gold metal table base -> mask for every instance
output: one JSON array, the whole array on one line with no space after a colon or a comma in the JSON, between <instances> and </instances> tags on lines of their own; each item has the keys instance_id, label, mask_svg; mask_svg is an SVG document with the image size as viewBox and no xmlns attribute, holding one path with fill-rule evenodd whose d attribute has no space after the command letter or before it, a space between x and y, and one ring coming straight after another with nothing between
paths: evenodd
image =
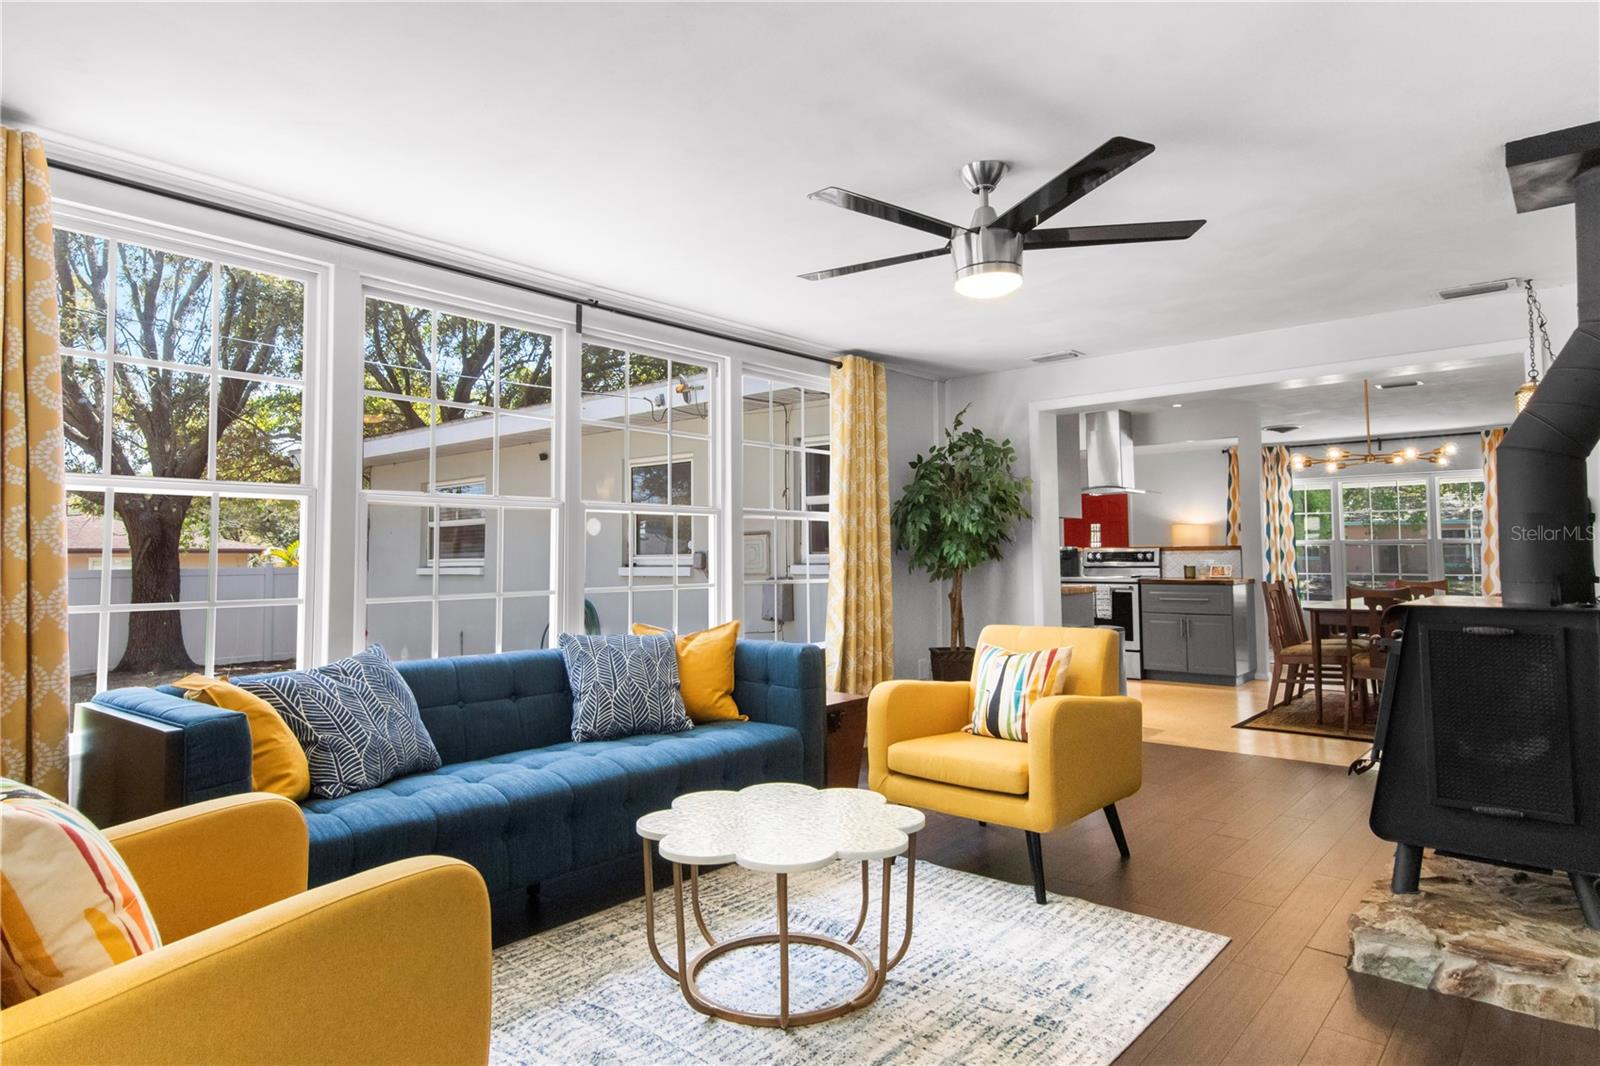
<instances>
[{"instance_id":1,"label":"gold metal table base","mask_svg":"<svg viewBox=\"0 0 1600 1066\"><path fill-rule=\"evenodd\" d=\"M893 858L882 859L882 888L876 962L855 943L865 926L870 900L869 861L861 861L861 906L853 932L844 942L818 933L790 932L788 918L788 874L776 874L777 930L719 941L711 934L701 908L698 865L689 865L691 910L706 947L688 957L683 865L672 863L675 920L676 966L670 965L659 950L655 936L654 873L650 839L643 840L646 934L651 955L662 971L678 983L686 1002L701 1014L749 1025L786 1029L836 1018L873 1003L884 987L888 973L904 958L912 935L917 834L912 833L905 856L907 861L904 928L900 944L891 959L889 952L890 890ZM712 960L739 949L776 944L779 948L780 1008L777 1013L751 1012L721 1005L703 996L697 984L701 970ZM853 995L822 1007L796 1012L790 1010L790 944L802 944L829 949L855 961L863 972L864 982Z\"/></svg>"}]
</instances>

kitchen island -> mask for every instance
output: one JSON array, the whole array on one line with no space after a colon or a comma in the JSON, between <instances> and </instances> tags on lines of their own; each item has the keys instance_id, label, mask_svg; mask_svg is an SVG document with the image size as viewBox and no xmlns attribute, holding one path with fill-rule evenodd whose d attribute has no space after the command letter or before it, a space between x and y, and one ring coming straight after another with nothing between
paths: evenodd
<instances>
[{"instance_id":1,"label":"kitchen island","mask_svg":"<svg viewBox=\"0 0 1600 1066\"><path fill-rule=\"evenodd\" d=\"M1090 584L1061 583L1062 603L1062 625L1069 627L1092 627L1095 623L1095 587Z\"/></svg>"}]
</instances>

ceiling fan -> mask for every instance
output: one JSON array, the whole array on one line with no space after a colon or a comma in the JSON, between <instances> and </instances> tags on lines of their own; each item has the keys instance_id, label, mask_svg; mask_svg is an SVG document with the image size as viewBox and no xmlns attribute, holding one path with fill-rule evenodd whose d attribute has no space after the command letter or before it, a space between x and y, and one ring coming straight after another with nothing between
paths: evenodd
<instances>
[{"instance_id":1,"label":"ceiling fan","mask_svg":"<svg viewBox=\"0 0 1600 1066\"><path fill-rule=\"evenodd\" d=\"M1112 225L1037 228L1045 221L1154 151L1153 144L1116 136L1001 214L989 205L989 196L1007 171L1009 164L994 159L969 162L960 171L966 187L980 197L980 204L965 227L837 187L828 187L809 194L810 198L947 239L939 248L799 275L808 280L821 280L920 260L951 253L955 269L955 291L973 298L994 298L1013 292L1022 284L1021 262L1024 249L1077 247L1184 240L1200 229L1205 219Z\"/></svg>"}]
</instances>

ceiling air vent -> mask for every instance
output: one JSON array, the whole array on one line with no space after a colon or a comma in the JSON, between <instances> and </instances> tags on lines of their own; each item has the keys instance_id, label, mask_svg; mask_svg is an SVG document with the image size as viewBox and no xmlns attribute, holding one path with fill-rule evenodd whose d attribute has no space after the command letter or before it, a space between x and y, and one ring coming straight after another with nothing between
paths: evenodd
<instances>
[{"instance_id":1,"label":"ceiling air vent","mask_svg":"<svg viewBox=\"0 0 1600 1066\"><path fill-rule=\"evenodd\" d=\"M1264 431L1279 434L1284 434L1298 430L1303 427L1297 424L1277 424L1262 427Z\"/></svg>"},{"instance_id":2,"label":"ceiling air vent","mask_svg":"<svg viewBox=\"0 0 1600 1066\"><path fill-rule=\"evenodd\" d=\"M1409 388L1421 386L1425 383L1421 380L1406 380L1387 382L1375 382L1374 387L1380 390L1389 390Z\"/></svg>"},{"instance_id":3,"label":"ceiling air vent","mask_svg":"<svg viewBox=\"0 0 1600 1066\"><path fill-rule=\"evenodd\" d=\"M1438 290L1438 296L1445 301L1506 291L1522 287L1522 278L1510 277Z\"/></svg>"},{"instance_id":4,"label":"ceiling air vent","mask_svg":"<svg viewBox=\"0 0 1600 1066\"><path fill-rule=\"evenodd\" d=\"M1033 357L1029 361L1036 364L1046 364L1065 361L1082 357L1084 352L1074 349L1069 349L1064 351Z\"/></svg>"}]
</instances>

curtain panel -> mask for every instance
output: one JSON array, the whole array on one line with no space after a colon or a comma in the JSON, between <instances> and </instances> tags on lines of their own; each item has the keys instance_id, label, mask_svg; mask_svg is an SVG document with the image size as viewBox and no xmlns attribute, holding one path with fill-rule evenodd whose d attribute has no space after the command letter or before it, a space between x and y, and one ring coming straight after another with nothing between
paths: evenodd
<instances>
[{"instance_id":1,"label":"curtain panel","mask_svg":"<svg viewBox=\"0 0 1600 1066\"><path fill-rule=\"evenodd\" d=\"M1225 544L1235 546L1240 544L1241 520L1240 494L1241 490L1239 456L1239 450L1236 445L1226 450L1227 462L1227 496L1226 505Z\"/></svg>"},{"instance_id":2,"label":"curtain panel","mask_svg":"<svg viewBox=\"0 0 1600 1066\"><path fill-rule=\"evenodd\" d=\"M1484 485L1480 563L1483 596L1497 595L1501 592L1500 581L1497 464L1497 450L1508 430L1503 427L1480 432Z\"/></svg>"},{"instance_id":3,"label":"curtain panel","mask_svg":"<svg viewBox=\"0 0 1600 1066\"><path fill-rule=\"evenodd\" d=\"M892 555L888 477L886 374L882 363L847 355L831 375L830 436L831 470L828 603L826 619L826 670L830 690L868 694L874 685L893 677Z\"/></svg>"},{"instance_id":4,"label":"curtain panel","mask_svg":"<svg viewBox=\"0 0 1600 1066\"><path fill-rule=\"evenodd\" d=\"M63 423L54 246L49 181L43 144L37 135L0 128L4 147L5 200L0 235L4 250L3 301L3 405L0 409L0 661L0 776L24 782L63 799L67 799L69 682Z\"/></svg>"},{"instance_id":5,"label":"curtain panel","mask_svg":"<svg viewBox=\"0 0 1600 1066\"><path fill-rule=\"evenodd\" d=\"M1263 447L1261 454L1263 495L1265 578L1269 582L1281 580L1291 585L1296 582L1292 487L1293 473L1290 449L1284 445Z\"/></svg>"}]
</instances>

